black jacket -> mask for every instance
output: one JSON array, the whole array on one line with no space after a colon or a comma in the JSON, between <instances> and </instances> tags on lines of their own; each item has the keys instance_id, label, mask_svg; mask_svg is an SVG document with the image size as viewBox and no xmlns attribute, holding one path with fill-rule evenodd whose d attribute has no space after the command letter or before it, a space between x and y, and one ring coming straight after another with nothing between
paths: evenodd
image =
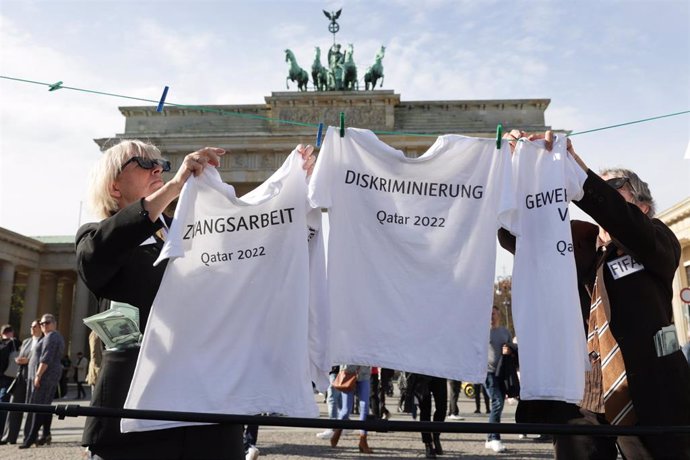
<instances>
[{"instance_id":1,"label":"black jacket","mask_svg":"<svg viewBox=\"0 0 690 460\"><path fill-rule=\"evenodd\" d=\"M162 227L160 220L152 223L140 200L121 210L114 215L100 222L85 224L79 230L76 237L77 268L80 276L86 285L99 301L101 311L107 309L111 300L128 303L139 308L141 331L145 329L151 307L167 265L165 261L154 268L153 264L162 250L163 242L157 240L152 244L140 245ZM100 375L92 396L92 406L100 407L123 408L138 356L138 348L119 351L104 351ZM83 445L98 446L116 445L130 442L149 441L164 437L165 433L159 431L121 434L119 418L87 417L82 439Z\"/></svg>"}]
</instances>

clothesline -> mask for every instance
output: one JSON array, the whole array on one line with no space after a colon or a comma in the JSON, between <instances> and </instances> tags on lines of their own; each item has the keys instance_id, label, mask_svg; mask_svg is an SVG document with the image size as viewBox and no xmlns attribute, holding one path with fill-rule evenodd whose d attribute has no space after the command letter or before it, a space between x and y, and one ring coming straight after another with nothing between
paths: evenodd
<instances>
[{"instance_id":1,"label":"clothesline","mask_svg":"<svg viewBox=\"0 0 690 460\"><path fill-rule=\"evenodd\" d=\"M164 105L183 109L199 111L209 113L215 113L224 116L235 116L241 118L264 120L269 122L293 125L298 126L318 128L320 123L307 123L288 120L241 113L201 106L180 104L164 101ZM15 81L32 84L46 86L52 91L63 89L126 99L159 104L161 100L148 99L95 90L68 86L63 86L61 81L56 83L41 82L2 75L0 75L0 79ZM690 114L690 110L687 110L678 112L655 116L591 129L568 134L567 137L584 134L662 119L686 114ZM378 131L374 130L373 132L378 135L400 135L418 137L437 137L439 133L412 133L393 131Z\"/></svg>"}]
</instances>

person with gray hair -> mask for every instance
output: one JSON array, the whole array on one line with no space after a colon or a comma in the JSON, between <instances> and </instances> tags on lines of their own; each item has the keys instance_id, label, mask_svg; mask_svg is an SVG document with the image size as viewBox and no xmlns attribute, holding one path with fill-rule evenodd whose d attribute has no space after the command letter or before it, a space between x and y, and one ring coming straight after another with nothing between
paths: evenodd
<instances>
[{"instance_id":1,"label":"person with gray hair","mask_svg":"<svg viewBox=\"0 0 690 460\"><path fill-rule=\"evenodd\" d=\"M124 140L105 151L94 171L89 191L91 207L102 220L84 225L77 231L76 244L77 267L80 277L98 300L101 311L109 308L111 301L127 303L139 309L140 327L144 335L151 308L166 269L167 260L153 267L163 248L163 241L172 222L163 212L179 195L188 177L200 175L207 166L217 167L226 151L220 148L206 147L186 155L170 181L164 182L162 172L170 171L171 165L154 145L136 140ZM207 424L129 433L120 433L120 418L87 417L81 443L88 448L92 459L188 458L205 459L232 459L244 457L243 425ZM95 407L123 408L139 354L138 346L121 350L104 350L100 372L93 391L91 405ZM304 169L310 170L314 165L313 147L297 146L305 161ZM171 335L183 335L189 332L171 330ZM179 372L185 372L182 364Z\"/></svg>"},{"instance_id":2,"label":"person with gray hair","mask_svg":"<svg viewBox=\"0 0 690 460\"><path fill-rule=\"evenodd\" d=\"M598 223L571 221L571 227L584 327L587 333L591 370L586 372L584 396L579 405L555 401L520 401L515 420L521 423L564 423L580 425L658 426L686 426L690 424L690 368L678 344L672 312L673 279L680 260L681 247L676 235L661 221L654 218L655 206L648 184L632 171L623 168L605 169L598 174L590 170L578 155L568 139L568 152L586 174L583 197L573 203ZM617 459L619 449L624 458L659 458L690 459L690 435L662 433L653 435L629 436L554 435L555 456L560 459ZM515 239L501 228L498 238L504 248L515 251ZM552 133L548 132L544 137L548 146Z\"/></svg>"},{"instance_id":3,"label":"person with gray hair","mask_svg":"<svg viewBox=\"0 0 690 460\"><path fill-rule=\"evenodd\" d=\"M630 192L631 203L638 205L642 205L641 209L646 209L645 213L649 218L653 218L656 213L656 207L655 202L652 196L647 182L642 181L636 173L630 170L622 168L609 168L600 170L599 177L608 177L612 179L621 179L623 185L627 184Z\"/></svg>"},{"instance_id":4,"label":"person with gray hair","mask_svg":"<svg viewBox=\"0 0 690 460\"><path fill-rule=\"evenodd\" d=\"M62 372L62 368L60 360L65 350L65 343L63 337L57 329L57 322L53 314L44 314L39 323L44 337L38 341L30 356L28 374L35 376L28 384L29 396L27 400L29 404L51 404L53 400ZM53 414L47 413L36 413L30 415L31 423L28 435L18 449L25 449L31 447L34 443L38 445L50 444L51 440L50 428ZM43 437L39 439L38 434L41 427L43 427Z\"/></svg>"}]
</instances>

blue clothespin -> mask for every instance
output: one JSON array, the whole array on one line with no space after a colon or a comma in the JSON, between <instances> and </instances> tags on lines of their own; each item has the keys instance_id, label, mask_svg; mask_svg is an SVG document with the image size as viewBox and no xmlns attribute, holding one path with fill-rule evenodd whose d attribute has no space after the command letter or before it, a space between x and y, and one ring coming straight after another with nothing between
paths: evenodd
<instances>
[{"instance_id":1,"label":"blue clothespin","mask_svg":"<svg viewBox=\"0 0 690 460\"><path fill-rule=\"evenodd\" d=\"M324 129L324 123L322 122L320 123L319 123L317 132L316 145L317 148L320 148L322 139L323 127Z\"/></svg>"},{"instance_id":2,"label":"blue clothespin","mask_svg":"<svg viewBox=\"0 0 690 460\"><path fill-rule=\"evenodd\" d=\"M59 81L49 86L49 91L54 91L62 88L63 81Z\"/></svg>"},{"instance_id":3,"label":"blue clothespin","mask_svg":"<svg viewBox=\"0 0 690 460\"><path fill-rule=\"evenodd\" d=\"M162 113L163 109L169 88L168 86L165 86L161 97L158 104L156 111L160 113L161 111Z\"/></svg>"},{"instance_id":4,"label":"blue clothespin","mask_svg":"<svg viewBox=\"0 0 690 460\"><path fill-rule=\"evenodd\" d=\"M345 114L344 112L340 112L340 137L343 138L344 138L345 134Z\"/></svg>"},{"instance_id":5,"label":"blue clothespin","mask_svg":"<svg viewBox=\"0 0 690 460\"><path fill-rule=\"evenodd\" d=\"M502 138L503 132L503 128L502 124L498 123L496 130L496 147L499 151L501 148Z\"/></svg>"}]
</instances>

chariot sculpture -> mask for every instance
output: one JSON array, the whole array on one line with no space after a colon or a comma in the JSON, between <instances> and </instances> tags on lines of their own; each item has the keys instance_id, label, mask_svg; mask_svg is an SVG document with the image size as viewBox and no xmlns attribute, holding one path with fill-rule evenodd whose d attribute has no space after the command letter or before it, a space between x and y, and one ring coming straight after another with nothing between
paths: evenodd
<instances>
[{"instance_id":1,"label":"chariot sculpture","mask_svg":"<svg viewBox=\"0 0 690 460\"><path fill-rule=\"evenodd\" d=\"M352 91L360 89L357 67L354 58L354 45L349 43L343 54L340 43L336 43L336 34L340 28L337 20L342 13L342 9L334 12L322 11L329 20L329 30L333 35L333 44L328 48L326 67L321 63L321 47L315 47L315 55L311 70L311 76L312 88L316 91ZM289 70L286 79L286 86L289 90L289 81L296 82L298 91L306 91L309 80L309 73L298 65L294 54L291 50L285 49L286 60L289 64ZM363 81L365 90L374 90L380 79L380 87L383 87L383 67L382 63L385 53L385 47L381 46L376 55L374 64L367 68Z\"/></svg>"}]
</instances>

